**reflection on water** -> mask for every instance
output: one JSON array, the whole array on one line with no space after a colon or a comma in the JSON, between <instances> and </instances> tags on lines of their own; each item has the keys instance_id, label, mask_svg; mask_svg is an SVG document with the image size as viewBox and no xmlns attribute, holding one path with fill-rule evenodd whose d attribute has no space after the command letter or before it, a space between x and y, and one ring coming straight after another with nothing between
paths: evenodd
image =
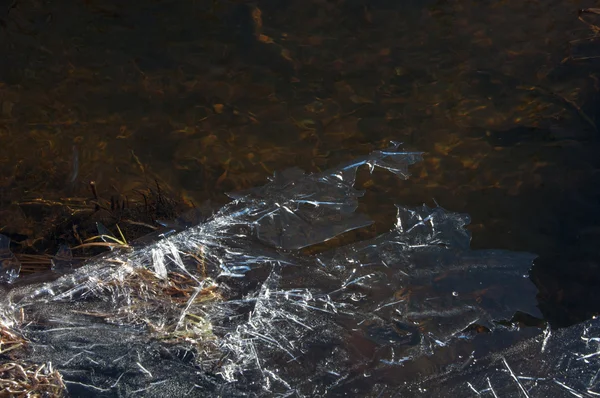
<instances>
[{"instance_id":1,"label":"reflection on water","mask_svg":"<svg viewBox=\"0 0 600 398\"><path fill-rule=\"evenodd\" d=\"M272 172L294 165L315 172L396 140L425 153L423 164L414 166L415 179L408 187L387 176L366 177L361 181L379 195L410 204L438 202L442 207L472 214L475 248L494 247L540 253L533 277L539 288L542 312L557 326L584 320L597 311L600 225L598 153L598 43L590 26L578 19L579 1L528 2L339 0L241 2L217 0L122 2L105 0L48 2L40 0L18 0L0 9L0 43L5 58L0 64L0 141L0 231L20 243L15 251L44 252L52 225L80 213L82 205L100 206L112 216L117 209L144 208L149 185L179 194L183 203L226 202L224 192L261 185ZM367 195L363 206L377 222L372 233L389 230L390 218L376 197ZM596 25L596 13L587 11L581 18ZM174 213L165 203L156 216ZM138 224L140 234L153 231ZM93 180L99 193L89 191ZM56 210L68 201L68 210Z\"/></svg>"}]
</instances>

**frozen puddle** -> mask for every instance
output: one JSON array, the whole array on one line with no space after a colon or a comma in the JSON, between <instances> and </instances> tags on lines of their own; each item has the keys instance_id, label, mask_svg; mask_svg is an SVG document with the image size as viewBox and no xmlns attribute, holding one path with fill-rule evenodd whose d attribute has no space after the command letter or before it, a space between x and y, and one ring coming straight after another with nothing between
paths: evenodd
<instances>
[{"instance_id":1,"label":"frozen puddle","mask_svg":"<svg viewBox=\"0 0 600 398\"><path fill-rule=\"evenodd\" d=\"M358 167L383 168L406 180L409 166L422 159L419 153L401 151L397 144L322 173L306 174L297 168L276 173L267 185L232 195L232 201L204 223L145 245L116 249L51 282L6 285L0 309L3 326L27 340L27 350L19 360L29 363L49 364L60 373L71 396L340 396L346 394L354 396L523 396L593 396L598 364L594 323L547 337L538 329L519 330L509 322L518 311L540 317L536 304L536 289L527 276L535 255L497 250L469 250L468 216L436 208L399 206L396 227L381 236L313 256L302 255L299 250L372 223L367 216L355 213L361 192L353 188ZM3 280L15 282L15 260L10 250L1 249ZM535 348L540 338L546 342L545 350ZM595 376L582 379L582 367ZM510 350L494 358L493 349ZM523 354L531 355L532 361L523 361Z\"/></svg>"}]
</instances>

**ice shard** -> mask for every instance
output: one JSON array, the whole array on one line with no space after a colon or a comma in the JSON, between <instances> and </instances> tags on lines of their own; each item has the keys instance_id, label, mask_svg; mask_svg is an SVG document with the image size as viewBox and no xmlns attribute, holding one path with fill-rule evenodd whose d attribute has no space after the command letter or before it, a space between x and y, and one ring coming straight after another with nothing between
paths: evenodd
<instances>
[{"instance_id":1,"label":"ice shard","mask_svg":"<svg viewBox=\"0 0 600 398\"><path fill-rule=\"evenodd\" d=\"M0 235L0 282L9 283L13 283L18 277L21 267L20 261L15 256L10 249L10 238L4 235Z\"/></svg>"}]
</instances>

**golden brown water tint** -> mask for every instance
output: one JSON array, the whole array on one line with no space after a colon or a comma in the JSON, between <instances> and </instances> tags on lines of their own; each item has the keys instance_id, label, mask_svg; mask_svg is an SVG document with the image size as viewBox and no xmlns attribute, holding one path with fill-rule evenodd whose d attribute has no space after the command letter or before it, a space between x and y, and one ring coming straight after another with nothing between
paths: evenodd
<instances>
[{"instance_id":1,"label":"golden brown water tint","mask_svg":"<svg viewBox=\"0 0 600 398\"><path fill-rule=\"evenodd\" d=\"M122 197L142 205L140 190L159 185L188 203L225 202L224 192L260 185L274 171L295 165L313 172L385 145L390 140L403 141L407 148L425 152L425 162L413 168L414 177L405 183L386 176L363 176L362 182L373 186L362 205L379 223L370 234L388 229L390 216L377 211L382 201L412 204L437 202L445 208L472 214L475 247L495 247L531 251L543 255L534 274L550 315L565 323L588 316L600 302L593 273L600 259L596 243L600 237L600 187L596 171L598 82L595 60L572 60L573 51L596 33L578 18L579 1L524 2L348 0L280 1L147 1L143 2L18 0L0 10L0 43L3 53L0 75L0 231L26 247L47 235L55 217L66 219L70 212L56 214L52 203L65 204L67 198L86 209L95 209L89 183L94 181L101 197ZM587 48L576 58L589 58L591 49ZM587 13L586 20L594 23L594 13ZM26 203L48 201L32 207Z\"/></svg>"}]
</instances>

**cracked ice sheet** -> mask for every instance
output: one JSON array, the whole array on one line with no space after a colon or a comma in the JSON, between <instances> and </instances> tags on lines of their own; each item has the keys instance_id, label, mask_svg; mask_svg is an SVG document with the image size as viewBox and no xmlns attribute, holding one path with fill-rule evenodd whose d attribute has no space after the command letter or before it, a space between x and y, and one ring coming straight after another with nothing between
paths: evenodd
<instances>
[{"instance_id":1,"label":"cracked ice sheet","mask_svg":"<svg viewBox=\"0 0 600 398\"><path fill-rule=\"evenodd\" d=\"M329 359L310 365L320 367L324 370L309 379L313 389L310 394L338 395L351 390L366 396L380 396L377 380L382 379L389 388L410 380L406 376L422 377L442 364L460 360L451 347L458 344L470 347L470 340L475 334L466 330L476 325L495 331L511 332L511 328L498 325L497 321L510 320L517 310L536 316L540 315L536 305L536 291L527 274L535 255L490 250L472 251L468 250L469 234L463 227L468 221L468 216L445 211L440 208L431 209L425 206L410 209L399 206L398 222L395 229L374 239L341 248L313 258L318 267L297 267L284 269L279 288L288 291L304 286L311 286L312 298L326 298L336 305L336 310L322 327L336 336L328 345L338 347ZM428 367L420 369L420 362L408 363L415 359L436 355L442 349L443 355L439 362L434 358L428 361ZM313 350L304 347L305 356L313 356ZM315 351L324 349L321 344Z\"/></svg>"},{"instance_id":2,"label":"cracked ice sheet","mask_svg":"<svg viewBox=\"0 0 600 398\"><path fill-rule=\"evenodd\" d=\"M337 290L329 295L338 302L352 302L365 314L372 314L361 323L361 328L368 324L365 334L376 339L379 331L388 338L411 339L415 347L428 351L430 347L444 345L473 324L493 329L496 321L510 320L517 310L535 316L541 316L535 298L537 290L527 276L535 255L497 250L468 250L470 235L464 227L470 221L467 215L448 212L440 207L432 209L425 206L413 209L398 206L398 215L395 229L372 240L358 243L319 257L323 270L342 282Z\"/></svg>"},{"instance_id":3,"label":"cracked ice sheet","mask_svg":"<svg viewBox=\"0 0 600 398\"><path fill-rule=\"evenodd\" d=\"M593 319L586 322L556 331L539 331L535 337L526 339L505 349L490 353L489 345L479 344L473 354L477 360L466 361L466 355L461 362L448 367L439 367L435 374L408 385L400 389L393 389L393 393L405 397L453 396L468 397L523 397L538 398L553 397L562 398L575 397L590 398L600 396L600 320ZM514 334L525 335L525 330Z\"/></svg>"},{"instance_id":4,"label":"cracked ice sheet","mask_svg":"<svg viewBox=\"0 0 600 398\"><path fill-rule=\"evenodd\" d=\"M527 277L533 255L498 251L469 251L468 216L425 207L410 209L400 207L396 229L371 241L362 242L318 256L301 256L295 249L322 242L342 233L367 224L367 217L354 215L360 192L353 187L358 166L382 167L406 179L408 166L420 159L420 154L401 152L394 146L325 172L308 175L294 168L275 175L267 185L239 194L205 223L150 243L134 244L132 251L114 251L89 261L84 267L45 284L16 283L2 302L3 320L30 339L34 348L29 360L54 362L71 389L84 389L108 395L129 395L143 390L147 397L178 393L266 394L294 392L298 395L331 394L351 381L367 381L369 372L396 368L404 359L431 355L435 349L471 337L462 331L474 323L495 330L495 321L509 319L518 309L536 315L535 290ZM191 285L190 299L175 303L157 302L155 287L176 273ZM183 338L169 345L151 332L164 325L174 325ZM219 294L219 299L204 301L194 299L210 288ZM153 280L139 270L155 274Z\"/></svg>"},{"instance_id":5,"label":"cracked ice sheet","mask_svg":"<svg viewBox=\"0 0 600 398\"><path fill-rule=\"evenodd\" d=\"M393 143L392 147L385 150L377 150L368 155L321 173L307 174L299 168L292 168L276 173L265 186L228 195L240 201L245 208L252 210L257 237L266 244L288 250L298 249L325 241L350 230L370 225L371 221L367 216L354 213L358 205L357 199L363 196L363 192L354 189L357 168L364 165L368 166L371 172L376 167L385 169L404 179L408 178L408 166L422 160L420 153L398 151L398 143Z\"/></svg>"}]
</instances>

